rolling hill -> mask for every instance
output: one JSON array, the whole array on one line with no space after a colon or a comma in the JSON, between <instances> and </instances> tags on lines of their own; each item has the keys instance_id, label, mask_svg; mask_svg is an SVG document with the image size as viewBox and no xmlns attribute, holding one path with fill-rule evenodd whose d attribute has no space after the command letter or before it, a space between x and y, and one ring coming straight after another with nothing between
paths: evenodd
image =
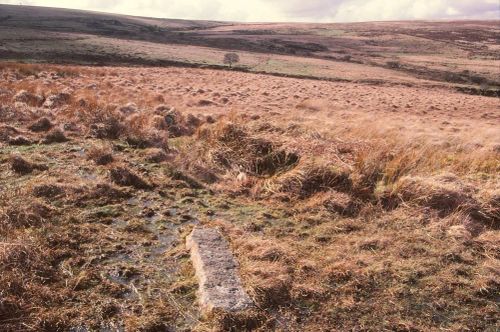
<instances>
[{"instance_id":1,"label":"rolling hill","mask_svg":"<svg viewBox=\"0 0 500 332\"><path fill-rule=\"evenodd\" d=\"M235 51L241 54L241 61L235 70L338 81L353 81L378 84L410 84L451 85L463 91L496 95L500 84L498 79L500 36L498 21L412 22L382 22L341 24L267 23L251 24L147 18L74 10L38 7L0 5L0 58L63 63L77 63L107 65L202 66L214 68L225 68L222 61L225 52Z\"/></svg>"}]
</instances>

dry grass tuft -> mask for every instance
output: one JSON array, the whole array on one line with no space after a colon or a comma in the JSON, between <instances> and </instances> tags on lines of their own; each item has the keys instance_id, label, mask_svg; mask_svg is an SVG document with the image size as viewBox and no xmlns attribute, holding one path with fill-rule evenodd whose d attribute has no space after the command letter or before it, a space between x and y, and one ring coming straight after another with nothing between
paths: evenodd
<instances>
[{"instance_id":1,"label":"dry grass tuft","mask_svg":"<svg viewBox=\"0 0 500 332\"><path fill-rule=\"evenodd\" d=\"M281 175L266 180L261 189L266 193L277 195L283 198L293 198L302 199L310 197L315 193L327 191L334 189L334 190L343 192L350 191L352 187L352 183L348 172L334 166L325 165L313 163L307 163L305 162L300 164L295 168Z\"/></svg>"},{"instance_id":2,"label":"dry grass tuft","mask_svg":"<svg viewBox=\"0 0 500 332\"><path fill-rule=\"evenodd\" d=\"M23 136L19 135L9 139L8 142L9 145L18 146L26 146L34 144L35 142Z\"/></svg>"},{"instance_id":3,"label":"dry grass tuft","mask_svg":"<svg viewBox=\"0 0 500 332\"><path fill-rule=\"evenodd\" d=\"M119 185L133 187L137 189L142 189L147 190L152 189L153 186L147 182L138 175L133 172L125 167L117 167L110 170L110 177L113 182Z\"/></svg>"},{"instance_id":4,"label":"dry grass tuft","mask_svg":"<svg viewBox=\"0 0 500 332\"><path fill-rule=\"evenodd\" d=\"M154 110L155 117L152 118L153 126L158 129L167 130L169 134L169 137L176 137L189 136L195 133L196 129L202 125L202 121L190 114L187 115L187 117L180 112L172 108L165 105L160 105Z\"/></svg>"},{"instance_id":5,"label":"dry grass tuft","mask_svg":"<svg viewBox=\"0 0 500 332\"><path fill-rule=\"evenodd\" d=\"M42 96L31 93L25 90L21 90L14 96L13 101L17 102L24 103L31 106L40 106L44 103L44 98Z\"/></svg>"},{"instance_id":6,"label":"dry grass tuft","mask_svg":"<svg viewBox=\"0 0 500 332\"><path fill-rule=\"evenodd\" d=\"M244 271L247 284L250 288L250 294L261 307L274 307L283 305L289 302L291 297L290 293L293 285L293 280L286 266L279 262L253 261L247 266Z\"/></svg>"},{"instance_id":7,"label":"dry grass tuft","mask_svg":"<svg viewBox=\"0 0 500 332\"><path fill-rule=\"evenodd\" d=\"M146 156L145 157L148 162L155 163L160 163L169 160L172 156L167 154L163 149L153 148L152 149L148 149L146 152Z\"/></svg>"},{"instance_id":8,"label":"dry grass tuft","mask_svg":"<svg viewBox=\"0 0 500 332\"><path fill-rule=\"evenodd\" d=\"M35 197L44 198L50 198L50 199L63 196L67 194L67 188L64 186L59 184L49 183L43 183L45 184L40 184L33 186L33 194Z\"/></svg>"},{"instance_id":9,"label":"dry grass tuft","mask_svg":"<svg viewBox=\"0 0 500 332\"><path fill-rule=\"evenodd\" d=\"M72 103L72 95L69 93L64 91L56 94L52 94L47 97L43 105L44 107L52 109L68 104Z\"/></svg>"},{"instance_id":10,"label":"dry grass tuft","mask_svg":"<svg viewBox=\"0 0 500 332\"><path fill-rule=\"evenodd\" d=\"M135 114L126 119L125 124L126 129L125 134L127 143L135 147L144 149L145 148L160 148L168 151L168 132L155 129L152 125L150 115L142 112L141 114Z\"/></svg>"},{"instance_id":11,"label":"dry grass tuft","mask_svg":"<svg viewBox=\"0 0 500 332\"><path fill-rule=\"evenodd\" d=\"M48 133L42 141L43 145L44 144L63 143L69 141L69 137L68 139L65 134L61 129L55 128Z\"/></svg>"},{"instance_id":12,"label":"dry grass tuft","mask_svg":"<svg viewBox=\"0 0 500 332\"><path fill-rule=\"evenodd\" d=\"M346 193L334 191L327 192L327 197L323 200L323 205L327 211L348 217L353 217L357 215L361 209L362 203L361 201L355 199L350 195Z\"/></svg>"},{"instance_id":13,"label":"dry grass tuft","mask_svg":"<svg viewBox=\"0 0 500 332\"><path fill-rule=\"evenodd\" d=\"M266 317L260 312L256 310L248 310L243 312L231 313L214 313L211 318L215 322L211 325L213 325L215 331L258 331L260 327L265 323Z\"/></svg>"},{"instance_id":14,"label":"dry grass tuft","mask_svg":"<svg viewBox=\"0 0 500 332\"><path fill-rule=\"evenodd\" d=\"M88 159L93 161L98 165L106 165L112 163L114 160L112 147L108 144L101 144L99 145L94 145L90 148L88 149L86 154Z\"/></svg>"},{"instance_id":15,"label":"dry grass tuft","mask_svg":"<svg viewBox=\"0 0 500 332\"><path fill-rule=\"evenodd\" d=\"M102 206L119 203L124 200L132 197L132 193L128 191L123 190L115 186L108 183L98 183L93 187L86 191L84 191L77 196L78 200L78 204L84 206L90 202L92 202L97 205Z\"/></svg>"},{"instance_id":16,"label":"dry grass tuft","mask_svg":"<svg viewBox=\"0 0 500 332\"><path fill-rule=\"evenodd\" d=\"M90 136L100 139L118 139L126 131L123 123L123 116L111 108L106 109L100 108L95 108L91 105L88 109L78 113L78 118L87 126Z\"/></svg>"},{"instance_id":17,"label":"dry grass tuft","mask_svg":"<svg viewBox=\"0 0 500 332\"><path fill-rule=\"evenodd\" d=\"M388 200L390 205L396 206L400 203L411 204L417 204L421 206L429 207L437 210L444 214L448 214L458 210L469 211L473 209L477 209L478 204L472 196L475 189L462 183L455 175L446 174L446 175L431 177L403 177L396 183L393 189L383 200Z\"/></svg>"},{"instance_id":18,"label":"dry grass tuft","mask_svg":"<svg viewBox=\"0 0 500 332\"><path fill-rule=\"evenodd\" d=\"M322 100L315 100L307 99L296 105L297 109L306 111L311 112L319 112L324 110L328 107L327 106L326 102Z\"/></svg>"},{"instance_id":19,"label":"dry grass tuft","mask_svg":"<svg viewBox=\"0 0 500 332\"><path fill-rule=\"evenodd\" d=\"M46 117L43 117L39 119L35 121L35 122L28 126L28 129L34 132L44 132L48 131L54 126L50 120Z\"/></svg>"},{"instance_id":20,"label":"dry grass tuft","mask_svg":"<svg viewBox=\"0 0 500 332\"><path fill-rule=\"evenodd\" d=\"M493 228L498 229L500 228L500 190L495 190L497 191L487 192L487 197L485 197L481 203L480 214L481 217L486 219L490 223Z\"/></svg>"},{"instance_id":21,"label":"dry grass tuft","mask_svg":"<svg viewBox=\"0 0 500 332\"><path fill-rule=\"evenodd\" d=\"M220 122L213 126L203 127L198 131L194 145L188 147L191 155L181 153L178 159L183 161L183 166L189 169L195 173L200 173L199 170L206 170L217 177L217 175L223 176L228 174L234 178L239 174L243 173L251 176L262 177L268 177L285 171L293 167L299 160L299 156L281 149L270 141L251 135L247 128L233 123Z\"/></svg>"},{"instance_id":22,"label":"dry grass tuft","mask_svg":"<svg viewBox=\"0 0 500 332\"><path fill-rule=\"evenodd\" d=\"M10 157L10 161L12 170L19 174L24 175L31 173L35 170L39 170L43 171L49 169L46 165L34 163L28 161L22 157L18 155L14 155Z\"/></svg>"},{"instance_id":23,"label":"dry grass tuft","mask_svg":"<svg viewBox=\"0 0 500 332\"><path fill-rule=\"evenodd\" d=\"M1 127L0 125L0 141L7 142L12 138L10 137L16 136L20 134L19 130L14 127L6 125L2 125Z\"/></svg>"},{"instance_id":24,"label":"dry grass tuft","mask_svg":"<svg viewBox=\"0 0 500 332\"><path fill-rule=\"evenodd\" d=\"M16 206L8 206L2 214L0 218L1 229L3 230L15 228L26 227L38 226L42 224L46 219L50 217L53 211L50 207L41 202L37 201L34 201L26 205Z\"/></svg>"}]
</instances>

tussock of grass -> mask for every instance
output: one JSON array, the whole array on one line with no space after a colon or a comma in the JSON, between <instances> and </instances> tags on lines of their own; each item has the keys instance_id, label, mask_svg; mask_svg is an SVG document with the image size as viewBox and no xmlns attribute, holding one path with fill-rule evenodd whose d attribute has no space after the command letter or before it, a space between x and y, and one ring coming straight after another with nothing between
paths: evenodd
<instances>
[{"instance_id":1,"label":"tussock of grass","mask_svg":"<svg viewBox=\"0 0 500 332\"><path fill-rule=\"evenodd\" d=\"M323 165L314 163L302 163L290 171L278 176L265 181L262 188L264 192L281 195L289 196L293 198L303 199L310 197L316 193L334 189L338 191L350 191L352 184L347 172L334 166Z\"/></svg>"},{"instance_id":2,"label":"tussock of grass","mask_svg":"<svg viewBox=\"0 0 500 332\"><path fill-rule=\"evenodd\" d=\"M152 124L149 115L145 114L135 114L128 118L125 123L125 128L127 128L125 136L126 143L138 148L160 148L168 151L168 131L155 129Z\"/></svg>"},{"instance_id":3,"label":"tussock of grass","mask_svg":"<svg viewBox=\"0 0 500 332\"><path fill-rule=\"evenodd\" d=\"M28 161L22 157L18 155L12 155L10 158L10 162L12 170L17 173L23 175L25 175L31 173L35 170L38 170L43 171L49 169L46 165L35 163Z\"/></svg>"},{"instance_id":4,"label":"tussock of grass","mask_svg":"<svg viewBox=\"0 0 500 332\"><path fill-rule=\"evenodd\" d=\"M132 197L132 194L128 191L122 190L115 186L108 183L98 183L88 191L84 191L81 195L78 196L78 202L83 203L90 201L97 201L96 203L99 205L105 205L122 202L125 199Z\"/></svg>"},{"instance_id":5,"label":"tussock of grass","mask_svg":"<svg viewBox=\"0 0 500 332\"><path fill-rule=\"evenodd\" d=\"M122 135L125 130L125 128L122 122L124 118L116 112L111 109L91 109L77 116L87 125L90 135L93 137L101 139L118 139Z\"/></svg>"},{"instance_id":6,"label":"tussock of grass","mask_svg":"<svg viewBox=\"0 0 500 332\"><path fill-rule=\"evenodd\" d=\"M9 206L5 208L2 212L2 217L0 218L2 230L25 227L31 227L41 225L45 220L51 216L52 210L50 207L41 202L34 201L24 206L15 207Z\"/></svg>"},{"instance_id":7,"label":"tussock of grass","mask_svg":"<svg viewBox=\"0 0 500 332\"><path fill-rule=\"evenodd\" d=\"M129 169L125 167L115 167L110 170L110 177L113 182L119 185L124 186L128 186L133 187L137 189L142 189L147 190L152 188L153 186L141 177Z\"/></svg>"},{"instance_id":8,"label":"tussock of grass","mask_svg":"<svg viewBox=\"0 0 500 332\"><path fill-rule=\"evenodd\" d=\"M68 141L69 139L65 134L63 130L56 128L55 128L45 135L44 139L42 141L43 145L44 144L63 143Z\"/></svg>"},{"instance_id":9,"label":"tussock of grass","mask_svg":"<svg viewBox=\"0 0 500 332\"><path fill-rule=\"evenodd\" d=\"M0 65L0 71L7 71L14 72L17 76L18 79L27 78L25 77L33 76L37 77L40 73L45 72L53 71L57 75L61 77L78 77L84 70L76 66L60 66L44 64L37 64L14 62L2 62Z\"/></svg>"},{"instance_id":10,"label":"tussock of grass","mask_svg":"<svg viewBox=\"0 0 500 332\"><path fill-rule=\"evenodd\" d=\"M398 198L403 202L408 203L412 203L436 209L444 213L449 213L461 209L467 210L473 208L477 205L472 196L474 192L474 188L463 184L458 178L452 175L448 174L434 177L403 177L395 184L393 189L389 194L389 200L392 196L396 200L393 204L398 204L397 200Z\"/></svg>"},{"instance_id":11,"label":"tussock of grass","mask_svg":"<svg viewBox=\"0 0 500 332\"><path fill-rule=\"evenodd\" d=\"M28 129L34 132L44 132L50 130L53 126L52 122L46 117L42 117L40 118L30 125L29 125Z\"/></svg>"},{"instance_id":12,"label":"tussock of grass","mask_svg":"<svg viewBox=\"0 0 500 332\"><path fill-rule=\"evenodd\" d=\"M229 122L220 122L214 125L203 127L199 130L193 142L187 149L185 155L182 150L179 159L183 166L199 175L203 179L215 179L226 176L236 178L238 174L246 174L256 177L263 178L278 174L292 168L299 160L299 156L294 153L280 149L278 145L268 140L253 135L243 126Z\"/></svg>"},{"instance_id":13,"label":"tussock of grass","mask_svg":"<svg viewBox=\"0 0 500 332\"><path fill-rule=\"evenodd\" d=\"M86 153L87 154L87 158L93 161L98 165L106 165L114 161L113 153L113 149L110 145L102 144L98 144L100 145L95 145L88 149Z\"/></svg>"}]
</instances>

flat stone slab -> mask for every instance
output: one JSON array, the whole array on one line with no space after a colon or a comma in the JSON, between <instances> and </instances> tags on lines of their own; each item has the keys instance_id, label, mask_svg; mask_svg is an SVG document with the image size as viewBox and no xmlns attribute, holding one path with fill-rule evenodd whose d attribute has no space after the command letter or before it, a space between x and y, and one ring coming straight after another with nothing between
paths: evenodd
<instances>
[{"instance_id":1,"label":"flat stone slab","mask_svg":"<svg viewBox=\"0 0 500 332\"><path fill-rule=\"evenodd\" d=\"M227 242L217 229L200 227L195 227L190 235L186 238L186 246L191 252L191 259L193 263L199 283L199 298L201 309L204 314L209 314L214 311L231 312L235 312L248 309L253 306L253 302L247 294L242 285L238 273L238 265L233 256Z\"/></svg>"}]
</instances>

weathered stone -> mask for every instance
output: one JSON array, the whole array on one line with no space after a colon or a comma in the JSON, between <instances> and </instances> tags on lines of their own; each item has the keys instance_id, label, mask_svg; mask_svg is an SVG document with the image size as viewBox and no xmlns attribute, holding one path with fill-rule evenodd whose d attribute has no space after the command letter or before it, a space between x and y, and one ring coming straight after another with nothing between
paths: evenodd
<instances>
[{"instance_id":1,"label":"weathered stone","mask_svg":"<svg viewBox=\"0 0 500 332\"><path fill-rule=\"evenodd\" d=\"M199 300L203 313L207 315L215 311L220 312L236 312L245 310L252 307L253 303L243 288L241 281L238 275L238 265L231 252L227 241L223 238L218 230L210 228L195 227L191 234L187 237L186 242L187 248L191 250L191 257L199 283Z\"/></svg>"}]
</instances>

